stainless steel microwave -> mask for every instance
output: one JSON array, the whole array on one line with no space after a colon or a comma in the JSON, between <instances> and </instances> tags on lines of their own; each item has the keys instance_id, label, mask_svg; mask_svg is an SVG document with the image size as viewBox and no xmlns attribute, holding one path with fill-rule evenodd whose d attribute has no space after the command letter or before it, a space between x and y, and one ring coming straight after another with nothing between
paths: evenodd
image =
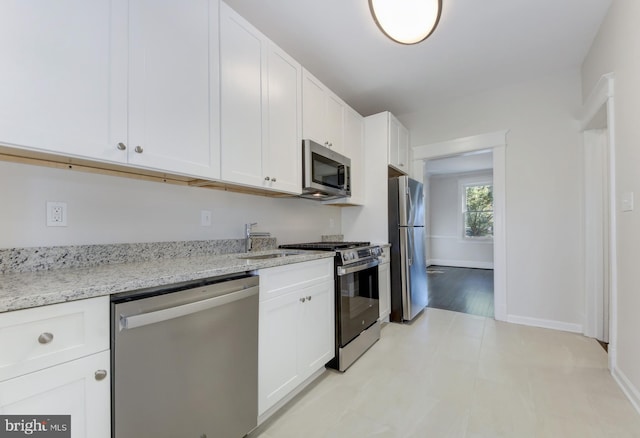
<instances>
[{"instance_id":1,"label":"stainless steel microwave","mask_svg":"<svg viewBox=\"0 0 640 438\"><path fill-rule=\"evenodd\" d=\"M301 197L319 200L327 200L347 197L351 195L350 179L350 171L351 161L350 159L315 142L307 139L303 141L303 167L302 171L303 181L303 188Z\"/></svg>"}]
</instances>

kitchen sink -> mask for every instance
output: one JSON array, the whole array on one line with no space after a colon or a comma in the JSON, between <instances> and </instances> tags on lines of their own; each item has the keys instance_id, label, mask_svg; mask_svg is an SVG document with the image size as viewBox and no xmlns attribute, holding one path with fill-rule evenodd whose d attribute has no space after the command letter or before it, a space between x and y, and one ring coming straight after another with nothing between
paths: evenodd
<instances>
[{"instance_id":1,"label":"kitchen sink","mask_svg":"<svg viewBox=\"0 0 640 438\"><path fill-rule=\"evenodd\" d=\"M303 252L299 251L284 251L280 252L266 254L250 255L238 256L239 259L252 260L257 260L277 258L303 254Z\"/></svg>"}]
</instances>

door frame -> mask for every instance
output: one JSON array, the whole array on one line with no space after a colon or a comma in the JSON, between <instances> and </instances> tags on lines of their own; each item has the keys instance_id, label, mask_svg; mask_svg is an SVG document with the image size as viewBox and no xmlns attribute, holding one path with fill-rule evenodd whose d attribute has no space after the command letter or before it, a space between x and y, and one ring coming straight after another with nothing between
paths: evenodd
<instances>
[{"instance_id":1,"label":"door frame","mask_svg":"<svg viewBox=\"0 0 640 438\"><path fill-rule=\"evenodd\" d=\"M494 315L496 320L507 321L507 301L506 226L505 204L506 196L506 151L508 130L504 130L442 142L412 147L412 169L416 175L422 175L425 162L432 159L444 158L471 152L492 149L493 157L493 186L494 208Z\"/></svg>"},{"instance_id":2,"label":"door frame","mask_svg":"<svg viewBox=\"0 0 640 438\"><path fill-rule=\"evenodd\" d=\"M616 191L615 146L614 75L610 73L602 76L586 99L581 112L581 123L580 130L584 133L585 144L592 139L594 130L606 128L605 149L604 153L609 162L605 169L605 177L608 184L608 213L605 219L605 232L609 235L604 237L608 244L608 250L604 254L603 262L608 270L609 305L609 344L608 349L609 369L614 370L616 366L617 338L617 234L616 230L617 208ZM593 324L588 320L593 314L593 309L589 308L596 301L595 290L585 283L585 336L587 331ZM589 246L585 243L585 264L590 259L586 251ZM593 181L584 181L587 186ZM585 178L592 176L585 172ZM591 212L585 210L585 216ZM585 270L589 267L585 265Z\"/></svg>"}]
</instances>

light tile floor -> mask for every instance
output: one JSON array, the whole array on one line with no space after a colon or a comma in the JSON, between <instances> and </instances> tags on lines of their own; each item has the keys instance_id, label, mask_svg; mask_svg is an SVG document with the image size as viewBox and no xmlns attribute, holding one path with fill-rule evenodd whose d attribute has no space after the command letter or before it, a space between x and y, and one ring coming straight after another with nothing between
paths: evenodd
<instances>
[{"instance_id":1,"label":"light tile floor","mask_svg":"<svg viewBox=\"0 0 640 438\"><path fill-rule=\"evenodd\" d=\"M350 438L393 437L397 438L496 437L613 438L640 437L640 417L609 374L606 354L596 341L580 335L505 323L482 317L429 308L410 325L389 324L383 328L381 339L344 374L328 371L252 434L249 438Z\"/></svg>"}]
</instances>

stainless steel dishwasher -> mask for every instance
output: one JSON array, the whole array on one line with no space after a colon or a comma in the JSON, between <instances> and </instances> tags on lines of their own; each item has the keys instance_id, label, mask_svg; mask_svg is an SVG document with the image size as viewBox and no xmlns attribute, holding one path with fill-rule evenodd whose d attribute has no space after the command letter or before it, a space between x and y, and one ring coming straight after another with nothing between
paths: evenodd
<instances>
[{"instance_id":1,"label":"stainless steel dishwasher","mask_svg":"<svg viewBox=\"0 0 640 438\"><path fill-rule=\"evenodd\" d=\"M258 276L229 276L119 294L112 297L112 429L114 438L139 438L144 437L165 438L241 438L257 425L258 323Z\"/></svg>"}]
</instances>

